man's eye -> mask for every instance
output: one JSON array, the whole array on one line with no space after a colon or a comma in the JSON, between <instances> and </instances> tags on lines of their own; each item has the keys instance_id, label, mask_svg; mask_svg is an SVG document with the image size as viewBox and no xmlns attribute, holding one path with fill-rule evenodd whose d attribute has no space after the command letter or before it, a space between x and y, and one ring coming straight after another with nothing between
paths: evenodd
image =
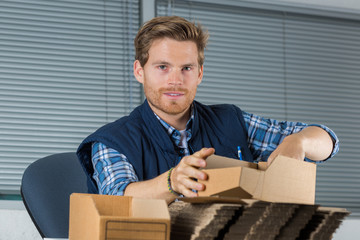
<instances>
[{"instance_id":1,"label":"man's eye","mask_svg":"<svg viewBox=\"0 0 360 240\"><path fill-rule=\"evenodd\" d=\"M161 70L166 70L168 68L164 65L161 65L157 67Z\"/></svg>"},{"instance_id":2,"label":"man's eye","mask_svg":"<svg viewBox=\"0 0 360 240\"><path fill-rule=\"evenodd\" d=\"M191 69L191 67L187 66L189 67L184 67L183 70L188 71L192 70Z\"/></svg>"}]
</instances>

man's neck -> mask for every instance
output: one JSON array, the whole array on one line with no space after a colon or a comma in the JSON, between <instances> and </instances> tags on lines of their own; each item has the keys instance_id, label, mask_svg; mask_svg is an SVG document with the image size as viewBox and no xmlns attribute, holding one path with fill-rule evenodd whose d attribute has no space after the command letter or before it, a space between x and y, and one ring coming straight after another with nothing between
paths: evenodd
<instances>
[{"instance_id":1,"label":"man's neck","mask_svg":"<svg viewBox=\"0 0 360 240\"><path fill-rule=\"evenodd\" d=\"M177 114L167 114L157 110L150 106L153 112L164 121L171 126L180 131L180 130L184 130L186 129L186 125L189 120L191 116L191 107L190 107L185 111L181 113Z\"/></svg>"},{"instance_id":2,"label":"man's neck","mask_svg":"<svg viewBox=\"0 0 360 240\"><path fill-rule=\"evenodd\" d=\"M180 114L172 115L164 115L166 116L158 115L158 116L167 123L171 126L180 131L186 129L186 125L188 121L190 118L190 109L184 113Z\"/></svg>"}]
</instances>

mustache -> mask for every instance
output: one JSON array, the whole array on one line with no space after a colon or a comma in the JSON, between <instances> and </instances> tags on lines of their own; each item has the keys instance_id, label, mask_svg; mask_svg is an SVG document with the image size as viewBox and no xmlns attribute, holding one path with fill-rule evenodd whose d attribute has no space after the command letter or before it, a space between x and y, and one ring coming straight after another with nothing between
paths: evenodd
<instances>
[{"instance_id":1,"label":"mustache","mask_svg":"<svg viewBox=\"0 0 360 240\"><path fill-rule=\"evenodd\" d=\"M160 88L159 91L162 92L178 92L187 93L188 91L187 89L179 87L172 87L170 88Z\"/></svg>"}]
</instances>

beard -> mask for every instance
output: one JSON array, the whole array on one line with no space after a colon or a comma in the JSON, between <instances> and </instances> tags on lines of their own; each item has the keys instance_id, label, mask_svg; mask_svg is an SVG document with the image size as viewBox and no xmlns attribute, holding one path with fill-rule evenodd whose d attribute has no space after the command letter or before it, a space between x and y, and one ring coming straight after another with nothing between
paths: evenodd
<instances>
[{"instance_id":1,"label":"beard","mask_svg":"<svg viewBox=\"0 0 360 240\"><path fill-rule=\"evenodd\" d=\"M175 115L183 113L189 109L195 97L196 92L196 88L192 90L184 89L179 87L169 88L165 88L155 89L145 83L144 86L144 90L147 100L152 107L156 109L154 112L158 114L156 110L158 110L166 114ZM180 92L184 94L182 98L174 100L166 99L164 93L168 92L172 92L172 91L176 92Z\"/></svg>"}]
</instances>

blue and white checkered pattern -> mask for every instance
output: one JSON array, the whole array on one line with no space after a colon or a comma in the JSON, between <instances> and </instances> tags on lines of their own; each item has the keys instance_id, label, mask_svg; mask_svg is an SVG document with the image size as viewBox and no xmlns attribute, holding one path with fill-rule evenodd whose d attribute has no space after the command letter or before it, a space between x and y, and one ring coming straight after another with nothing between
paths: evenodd
<instances>
[{"instance_id":1,"label":"blue and white checkered pattern","mask_svg":"<svg viewBox=\"0 0 360 240\"><path fill-rule=\"evenodd\" d=\"M298 122L292 122L286 121L280 122L276 120L272 119L266 119L249 113L243 112L245 123L248 130L248 139L249 147L253 155L255 161L266 161L269 156L277 147L283 140L286 136L291 134L296 133L308 126L317 126L323 129L329 133L333 140L334 144L334 148L332 153L330 157L334 156L338 152L339 148L339 141L336 135L332 130L327 127L323 125L317 124L313 124L309 125L304 123Z\"/></svg>"},{"instance_id":2,"label":"blue and white checkered pattern","mask_svg":"<svg viewBox=\"0 0 360 240\"><path fill-rule=\"evenodd\" d=\"M132 165L128 161L125 155L121 154L115 150L101 143L95 142L92 146L92 160L94 168L94 172L93 177L97 183L99 190L99 194L118 195L123 195L125 189L129 183L138 181L138 178Z\"/></svg>"},{"instance_id":3,"label":"blue and white checkered pattern","mask_svg":"<svg viewBox=\"0 0 360 240\"><path fill-rule=\"evenodd\" d=\"M280 122L276 120L263 118L249 113L243 112L244 119L247 129L249 147L253 155L255 161L266 161L271 152L279 145L286 136L300 131L308 126L319 126L329 133L333 140L334 144L334 148L330 157L334 156L339 151L339 140L332 130L323 125L309 125L298 122ZM99 194L119 195L123 195L125 189L129 183L139 181L133 167L129 162L126 156L110 148L101 143L97 142L92 145L92 160L94 167L94 172L93 177L96 181L99 187ZM178 148L180 155L185 156L190 154L187 144L182 146L181 133L161 119L157 117L168 133L174 143ZM194 117L193 110L191 116L187 124L186 132L186 137L187 143L191 138L191 125Z\"/></svg>"}]
</instances>

